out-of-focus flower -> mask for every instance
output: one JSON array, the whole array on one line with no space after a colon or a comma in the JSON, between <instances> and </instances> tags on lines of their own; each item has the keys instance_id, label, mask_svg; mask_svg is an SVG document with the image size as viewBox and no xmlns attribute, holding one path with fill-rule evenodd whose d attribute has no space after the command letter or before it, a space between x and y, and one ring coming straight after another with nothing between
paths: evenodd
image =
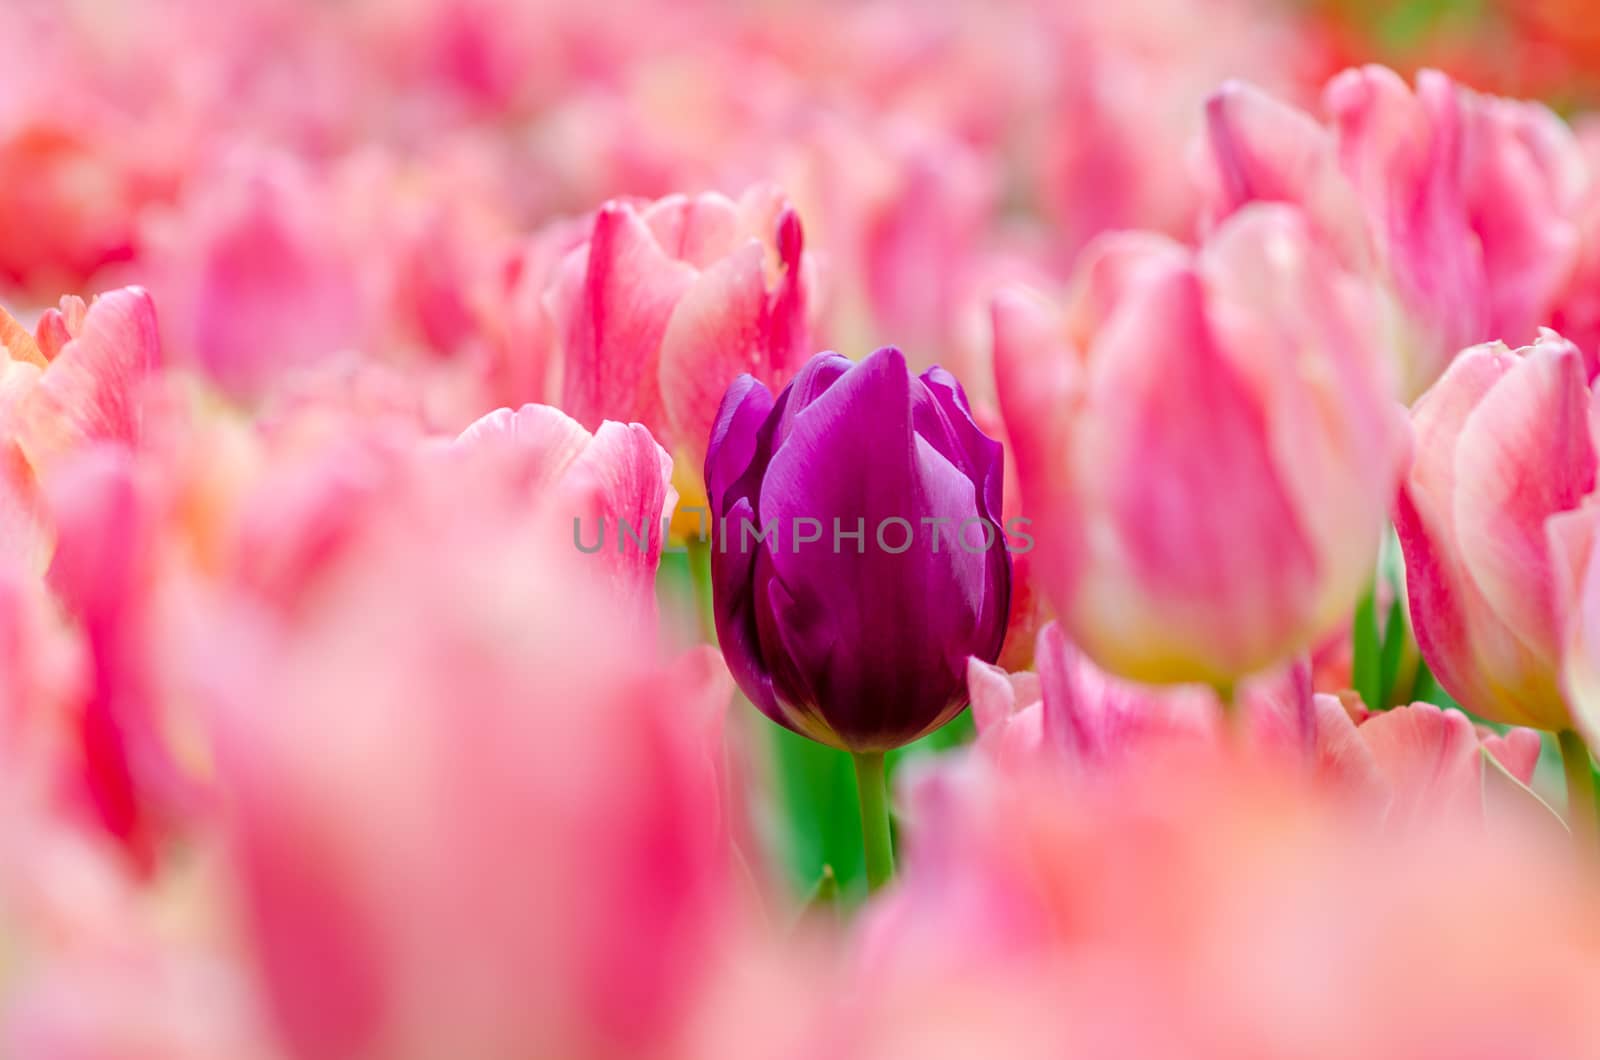
<instances>
[{"instance_id":1,"label":"out-of-focus flower","mask_svg":"<svg viewBox=\"0 0 1600 1060\"><path fill-rule=\"evenodd\" d=\"M546 297L561 352L561 406L591 430L605 419L643 423L684 468L700 468L722 394L735 378L747 372L774 389L786 383L809 353L808 268L798 216L775 188L757 187L735 202L719 195L673 196L643 207L616 200L598 210L588 241L564 260ZM677 483L686 498L698 499L691 475Z\"/></svg>"},{"instance_id":2,"label":"out-of-focus flower","mask_svg":"<svg viewBox=\"0 0 1600 1060\"><path fill-rule=\"evenodd\" d=\"M1033 567L1069 633L1098 664L1125 676L1156 682L1200 681L1224 688L1305 648L1347 616L1370 573L1405 451L1405 427L1372 323L1370 292L1331 260L1297 210L1257 205L1232 218L1196 253L1154 235L1109 236L1087 254L1063 320L1024 295L1002 295L995 307L996 370L1001 407L1016 455L1025 513L1035 521Z\"/></svg>"},{"instance_id":3,"label":"out-of-focus flower","mask_svg":"<svg viewBox=\"0 0 1600 1060\"><path fill-rule=\"evenodd\" d=\"M1572 729L1574 720L1560 688L1563 604L1551 551L1552 517L1577 507L1595 488L1597 464L1593 404L1580 351L1549 331L1534 345L1515 353L1498 343L1465 351L1413 409L1416 453L1396 510L1396 525L1405 558L1411 616L1421 654L1445 690L1466 708L1487 719L1551 730Z\"/></svg>"},{"instance_id":4,"label":"out-of-focus flower","mask_svg":"<svg viewBox=\"0 0 1600 1060\"><path fill-rule=\"evenodd\" d=\"M142 402L147 378L160 366L162 356L153 301L142 288L125 288L104 294L87 305L79 297L63 297L58 308L44 312L33 335L0 308L0 549L42 569L50 553L50 537L39 494L39 481L70 455L102 442L134 447L143 434Z\"/></svg>"},{"instance_id":5,"label":"out-of-focus flower","mask_svg":"<svg viewBox=\"0 0 1600 1060\"><path fill-rule=\"evenodd\" d=\"M1315 780L1400 829L1452 813L1465 820L1493 809L1535 811L1541 804L1527 792L1541 745L1537 732L1513 728L1505 736L1475 730L1465 715L1422 703L1374 713L1312 690L1303 667L1245 685L1238 704L1248 745L1257 755ZM1040 631L1034 672L1009 673L975 659L969 663L968 682L980 752L1004 769L1053 764L1083 775L1123 781L1155 760L1213 755L1230 746L1217 693L1203 686L1151 687L1120 680L1098 669L1051 623ZM1517 783L1500 783L1497 768Z\"/></svg>"},{"instance_id":6,"label":"out-of-focus flower","mask_svg":"<svg viewBox=\"0 0 1600 1060\"><path fill-rule=\"evenodd\" d=\"M966 658L995 659L1006 631L1012 565L1000 520L1003 467L1000 447L979 431L957 380L937 367L913 379L899 350L886 347L857 365L837 354L816 355L777 398L755 377L740 377L724 398L706 463L706 482L716 531L711 560L717 631L731 670L750 701L774 721L813 739L855 752L882 751L908 742L948 721L964 704Z\"/></svg>"},{"instance_id":7,"label":"out-of-focus flower","mask_svg":"<svg viewBox=\"0 0 1600 1060\"><path fill-rule=\"evenodd\" d=\"M617 604L618 613L654 614L654 581L666 535L665 526L677 503L672 484L672 460L642 425L606 421L592 434L558 408L529 404L516 411L501 408L469 426L453 444L456 455L498 465L514 501L535 506L548 516L552 529L546 548L587 551L593 544L594 576ZM617 536L608 548L607 532Z\"/></svg>"},{"instance_id":8,"label":"out-of-focus flower","mask_svg":"<svg viewBox=\"0 0 1600 1060\"><path fill-rule=\"evenodd\" d=\"M270 1041L256 991L231 935L225 929L219 861L210 845L193 852L183 870L155 890L134 883L107 851L47 819L17 812L21 806L8 804L0 830L0 917L6 940L0 959L7 986L7 1003L0 1017L0 1048L14 1060L61 1060L68 1057L145 1056L173 1060L205 1060L223 1055L246 1060L278 1060L282 1055Z\"/></svg>"},{"instance_id":9,"label":"out-of-focus flower","mask_svg":"<svg viewBox=\"0 0 1600 1060\"><path fill-rule=\"evenodd\" d=\"M1253 200L1288 201L1303 206L1348 267L1373 270L1394 301L1392 336L1400 361L1403 394L1409 399L1423 392L1462 348L1485 341L1529 342L1549 322L1579 257L1576 217L1587 171L1570 129L1543 105L1477 95L1434 70L1420 73L1414 93L1392 70L1371 66L1345 72L1331 81L1324 92L1327 126L1247 85L1228 84L1210 99L1199 168L1212 224Z\"/></svg>"},{"instance_id":10,"label":"out-of-focus flower","mask_svg":"<svg viewBox=\"0 0 1600 1060\"><path fill-rule=\"evenodd\" d=\"M974 403L974 418L981 431L1001 444L1004 455L1002 499L1003 526L1013 535L1011 594L1007 629L1001 653L995 664L1011 670L1025 669L1031 662L1040 629L1048 619L1048 606L1032 572L1032 540L1028 530L1030 522L1023 514L1014 453L1008 444L1003 420L993 405L984 406Z\"/></svg>"},{"instance_id":11,"label":"out-of-focus flower","mask_svg":"<svg viewBox=\"0 0 1600 1060\"><path fill-rule=\"evenodd\" d=\"M528 550L524 523L493 515L499 485L459 466L450 484L428 480L363 527L292 613L266 619L246 598L223 599L211 614L213 653L186 661L210 709L245 932L281 1041L296 1058L412 1057L671 1056L676 1035L739 916L710 750L731 689L724 667L694 659L668 667L618 633L622 620L567 557Z\"/></svg>"},{"instance_id":12,"label":"out-of-focus flower","mask_svg":"<svg viewBox=\"0 0 1600 1060\"><path fill-rule=\"evenodd\" d=\"M1203 101L1219 82L1247 68L1276 89L1289 90L1308 49L1304 39L1273 5L1246 0L1224 0L1197 5L1180 0L1144 0L1132 5L1052 5L1041 19L1051 42L1048 104L1034 129L1038 193L1069 251L1077 253L1103 232L1139 227L1182 237L1190 231L1198 202L1193 190L1172 177L1173 164L1196 129ZM1075 56L1071 64L1057 61L1063 53Z\"/></svg>"},{"instance_id":13,"label":"out-of-focus flower","mask_svg":"<svg viewBox=\"0 0 1600 1060\"><path fill-rule=\"evenodd\" d=\"M148 223L149 265L163 310L163 327L175 361L195 364L230 395L256 398L288 371L362 344L372 326L357 261L346 234L339 229L330 190L290 158L246 154L234 159L193 190L173 214L159 216Z\"/></svg>"},{"instance_id":14,"label":"out-of-focus flower","mask_svg":"<svg viewBox=\"0 0 1600 1060\"><path fill-rule=\"evenodd\" d=\"M1584 1056L1599 1029L1591 1003L1600 926L1591 901L1593 881L1552 837L1443 819L1427 830L1390 831L1281 773L1265 774L1235 760L1210 759L1176 770L1165 762L1114 788L1037 770L990 768L977 761L927 767L902 790L903 875L865 926L848 1005L829 1015L838 1056L966 1056L1001 1043L1007 1056L1353 1056ZM1538 901L1505 901L1532 888ZM1436 972L1419 983L1415 970L1424 964Z\"/></svg>"},{"instance_id":15,"label":"out-of-focus flower","mask_svg":"<svg viewBox=\"0 0 1600 1060\"><path fill-rule=\"evenodd\" d=\"M135 445L141 432L140 391L143 382L162 362L154 304L143 288L129 287L106 293L87 304L77 297L63 297L59 308L45 311L31 337L12 317L0 309L0 341L10 359L0 364L0 402L9 435L35 470L42 473L63 454L99 441Z\"/></svg>"},{"instance_id":16,"label":"out-of-focus flower","mask_svg":"<svg viewBox=\"0 0 1600 1060\"><path fill-rule=\"evenodd\" d=\"M486 345L485 388L492 402L517 407L530 402L551 403L560 399L560 362L554 322L546 311L542 297L565 256L584 244L593 225L584 220L570 219L547 224L509 253L498 278L488 284L477 308Z\"/></svg>"}]
</instances>

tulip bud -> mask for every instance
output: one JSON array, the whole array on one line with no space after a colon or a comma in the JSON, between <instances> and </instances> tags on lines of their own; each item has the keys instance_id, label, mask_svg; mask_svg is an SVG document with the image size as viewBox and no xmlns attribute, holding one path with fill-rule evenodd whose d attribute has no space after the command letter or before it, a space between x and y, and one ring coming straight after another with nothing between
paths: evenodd
<instances>
[{"instance_id":1,"label":"tulip bud","mask_svg":"<svg viewBox=\"0 0 1600 1060\"><path fill-rule=\"evenodd\" d=\"M995 307L996 371L1001 407L1016 454L1024 508L1040 544L1033 567L1071 637L1097 664L1121 676L1158 683L1198 681L1225 688L1302 650L1347 616L1370 573L1405 451L1404 423L1371 322L1369 292L1328 259L1297 210L1254 204L1230 219L1198 253L1156 236L1112 235L1088 251L1064 325L1045 306L1007 295Z\"/></svg>"},{"instance_id":2,"label":"tulip bud","mask_svg":"<svg viewBox=\"0 0 1600 1060\"><path fill-rule=\"evenodd\" d=\"M1550 331L1533 346L1514 353L1499 343L1466 350L1415 407L1412 420L1418 449L1395 515L1405 559L1411 612L1421 654L1445 690L1470 711L1490 720L1557 731L1573 727L1560 685L1563 593L1550 542L1570 520L1551 518L1576 508L1595 486L1597 463L1593 406L1579 350Z\"/></svg>"},{"instance_id":3,"label":"tulip bud","mask_svg":"<svg viewBox=\"0 0 1600 1060\"><path fill-rule=\"evenodd\" d=\"M731 671L750 700L775 722L820 742L857 753L876 752L906 744L948 721L964 705L967 655L993 662L1005 637L1012 567L1001 519L1002 448L976 427L960 384L939 367L913 378L900 351L886 347L857 365L833 352L813 357L777 399L750 375L737 380L723 399L706 460L706 483L715 525L712 570L717 631Z\"/></svg>"}]
</instances>

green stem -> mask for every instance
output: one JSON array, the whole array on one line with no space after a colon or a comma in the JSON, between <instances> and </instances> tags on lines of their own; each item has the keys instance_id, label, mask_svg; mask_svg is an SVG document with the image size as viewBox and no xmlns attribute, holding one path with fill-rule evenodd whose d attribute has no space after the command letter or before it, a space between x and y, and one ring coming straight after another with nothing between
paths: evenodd
<instances>
[{"instance_id":1,"label":"green stem","mask_svg":"<svg viewBox=\"0 0 1600 1060\"><path fill-rule=\"evenodd\" d=\"M1581 844L1592 847L1600 838L1600 824L1597 820L1594 779L1588 750L1582 737L1573 730L1564 730L1559 734L1558 739L1567 786L1568 805L1567 814L1569 828Z\"/></svg>"},{"instance_id":2,"label":"green stem","mask_svg":"<svg viewBox=\"0 0 1600 1060\"><path fill-rule=\"evenodd\" d=\"M893 876L893 852L883 754L879 752L853 753L861 815L867 879L869 892L878 891Z\"/></svg>"},{"instance_id":3,"label":"green stem","mask_svg":"<svg viewBox=\"0 0 1600 1060\"><path fill-rule=\"evenodd\" d=\"M717 644L710 557L710 542L706 536L697 534L688 540L686 545L689 567L694 587L702 636L705 641L713 645Z\"/></svg>"}]
</instances>

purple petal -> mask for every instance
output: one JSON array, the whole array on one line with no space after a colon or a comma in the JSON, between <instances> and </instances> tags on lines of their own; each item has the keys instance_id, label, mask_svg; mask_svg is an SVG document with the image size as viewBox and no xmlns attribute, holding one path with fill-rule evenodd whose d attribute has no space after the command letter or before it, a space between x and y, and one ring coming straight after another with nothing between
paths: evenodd
<instances>
[{"instance_id":1,"label":"purple petal","mask_svg":"<svg viewBox=\"0 0 1600 1060\"><path fill-rule=\"evenodd\" d=\"M816 705L842 745L855 749L881 749L905 743L948 719L962 705L967 655L992 658L1003 633L1003 606L995 613L991 556L953 547L953 533L941 534L938 552L922 517L943 517L957 524L984 515L974 484L957 464L912 431L913 383L900 352L886 348L846 372L804 406L790 409L791 428L773 455L760 494L760 513L779 524L783 537L769 556L776 581L760 614L760 638L764 657L786 656L790 665L773 669L778 699ZM908 520L916 534L909 550L896 554L879 547L874 531L892 516ZM791 529L802 517L821 521L824 532L820 542L796 546ZM866 540L834 539L835 518L845 531L864 523ZM891 526L885 540L897 547L904 531Z\"/></svg>"}]
</instances>

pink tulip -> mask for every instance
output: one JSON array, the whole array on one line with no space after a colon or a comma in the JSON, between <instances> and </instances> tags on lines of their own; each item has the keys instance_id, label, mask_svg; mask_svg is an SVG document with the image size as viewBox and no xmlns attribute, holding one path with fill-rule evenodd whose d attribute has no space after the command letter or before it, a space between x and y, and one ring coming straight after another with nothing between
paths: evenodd
<instances>
[{"instance_id":1,"label":"pink tulip","mask_svg":"<svg viewBox=\"0 0 1600 1060\"><path fill-rule=\"evenodd\" d=\"M829 1014L837 1056L863 1057L968 1055L1001 1042L1007 1056L1413 1057L1585 1056L1600 1029L1590 998L1599 954L1592 874L1578 872L1564 845L1543 833L1440 821L1425 831L1383 829L1293 782L1221 761L1145 771L1136 783L1107 788L1029 769L998 770L970 762L926 768L902 790L905 854L900 882L871 913L845 1003Z\"/></svg>"},{"instance_id":2,"label":"pink tulip","mask_svg":"<svg viewBox=\"0 0 1600 1060\"><path fill-rule=\"evenodd\" d=\"M1578 120L1574 128L1586 165L1586 176L1579 194L1575 217L1580 243L1577 262L1549 323L1553 328L1570 339L1585 353L1591 376L1600 371L1600 293L1600 121L1591 115Z\"/></svg>"},{"instance_id":3,"label":"pink tulip","mask_svg":"<svg viewBox=\"0 0 1600 1060\"><path fill-rule=\"evenodd\" d=\"M1591 499L1576 509L1554 515L1548 520L1546 529L1551 552L1551 568L1559 612L1562 617L1560 631L1561 671L1558 679L1574 726L1591 745L1600 735L1600 563L1594 562L1597 531L1600 527L1600 506Z\"/></svg>"},{"instance_id":4,"label":"pink tulip","mask_svg":"<svg viewBox=\"0 0 1600 1060\"><path fill-rule=\"evenodd\" d=\"M580 540L587 545L599 533L602 547L584 560L592 560L593 574L620 608L635 613L654 614L654 582L666 536L665 523L676 507L677 495L671 484L673 461L642 425L604 421L593 435L565 413L550 406L526 405L516 412L501 408L468 427L452 445L459 457L484 461L500 468L516 498L540 507L553 530L546 547L571 553Z\"/></svg>"},{"instance_id":5,"label":"pink tulip","mask_svg":"<svg viewBox=\"0 0 1600 1060\"><path fill-rule=\"evenodd\" d=\"M10 359L0 363L0 415L9 423L11 436L32 468L41 473L65 453L100 441L136 445L141 433L140 397L145 379L161 365L162 357L154 304L143 288L131 287L108 292L87 304L77 297L62 297L59 309L46 310L32 336L0 309L0 342Z\"/></svg>"},{"instance_id":6,"label":"pink tulip","mask_svg":"<svg viewBox=\"0 0 1600 1060\"><path fill-rule=\"evenodd\" d=\"M810 284L799 219L779 192L757 187L735 202L718 195L674 196L643 207L616 200L598 211L588 242L567 256L546 296L561 351L562 406L590 430L606 419L642 422L684 468L700 469L719 403L728 384L747 371L773 389L782 387L810 353L808 307ZM686 497L698 492L697 472L678 482Z\"/></svg>"},{"instance_id":7,"label":"pink tulip","mask_svg":"<svg viewBox=\"0 0 1600 1060\"><path fill-rule=\"evenodd\" d=\"M1560 686L1565 605L1548 536L1562 523L1552 518L1576 508L1595 489L1597 461L1593 404L1580 351L1549 331L1534 345L1513 353L1500 343L1465 351L1413 409L1416 455L1395 513L1405 560L1412 621L1422 655L1443 687L1464 707L1487 719L1551 730L1571 729L1575 720Z\"/></svg>"},{"instance_id":8,"label":"pink tulip","mask_svg":"<svg viewBox=\"0 0 1600 1060\"><path fill-rule=\"evenodd\" d=\"M725 669L694 657L665 667L617 634L619 617L565 556L530 552L520 523L491 517L458 486L371 525L294 614L264 624L251 607L222 602L210 657L190 660L213 712L218 761L247 940L288 1055L299 1058L605 1056L668 1056L695 997L719 963L726 930L739 921L715 775L707 751L732 688Z\"/></svg>"},{"instance_id":9,"label":"pink tulip","mask_svg":"<svg viewBox=\"0 0 1600 1060\"><path fill-rule=\"evenodd\" d=\"M1136 5L1051 5L1041 8L1044 38L1051 48L1045 74L1049 92L1042 133L1024 147L1045 211L1055 222L1065 249L1076 254L1103 232L1131 228L1150 229L1181 237L1191 230L1199 196L1181 180L1172 179L1175 159L1181 157L1205 98L1224 79L1246 69L1263 83L1288 91L1296 87L1307 42L1280 10L1248 0L1219 0L1198 5L1184 0L1144 0ZM1054 60L1065 53L1075 57L1071 64Z\"/></svg>"},{"instance_id":10,"label":"pink tulip","mask_svg":"<svg viewBox=\"0 0 1600 1060\"><path fill-rule=\"evenodd\" d=\"M150 223L150 264L164 311L164 331L177 361L195 364L227 392L238 397L260 397L282 374L362 344L370 329L369 302L348 236L338 229L331 189L288 158L238 156L191 192L176 215Z\"/></svg>"},{"instance_id":11,"label":"pink tulip","mask_svg":"<svg viewBox=\"0 0 1600 1060\"><path fill-rule=\"evenodd\" d=\"M1311 690L1303 666L1271 679L1251 682L1240 697L1243 730L1255 755L1307 776L1399 829L1453 815L1460 819L1481 818L1487 809L1536 815L1543 805L1528 790L1541 745L1537 732L1513 728L1506 736L1476 732L1464 714L1421 703L1374 714ZM1035 658L1038 673L1009 673L975 659L969 662L968 685L981 755L1004 769L1059 765L1083 776L1104 775L1119 783L1158 761L1210 756L1231 746L1217 694L1204 686L1155 688L1120 680L1099 670L1069 643L1053 622L1040 632Z\"/></svg>"},{"instance_id":12,"label":"pink tulip","mask_svg":"<svg viewBox=\"0 0 1600 1060\"><path fill-rule=\"evenodd\" d=\"M59 308L44 312L33 335L0 308L0 551L42 571L49 559L51 537L38 480L74 453L102 442L133 446L142 441L146 380L160 365L162 357L153 302L142 288L125 288L105 294L86 305L79 297L62 297Z\"/></svg>"},{"instance_id":13,"label":"pink tulip","mask_svg":"<svg viewBox=\"0 0 1600 1060\"><path fill-rule=\"evenodd\" d=\"M1238 213L1197 253L1153 235L1108 236L1087 254L1063 319L1020 295L1003 296L995 306L996 371L1001 407L1016 456L1024 513L1035 520L1034 568L1068 633L1096 662L1115 673L1153 682L1198 681L1224 687L1300 652L1346 618L1369 574L1405 451L1405 426L1394 404L1366 290L1330 261L1297 211L1259 205Z\"/></svg>"},{"instance_id":14,"label":"pink tulip","mask_svg":"<svg viewBox=\"0 0 1600 1060\"><path fill-rule=\"evenodd\" d=\"M132 884L114 861L80 837L42 821L8 815L3 831L3 881L0 885L0 916L7 940L7 1003L0 1017L0 1051L13 1060L84 1060L108 1057L149 1057L161 1060L209 1060L221 1056L250 1060L278 1060L282 1054L272 1044L248 970L209 903L221 893L216 857L208 850L195 856L186 877L155 893Z\"/></svg>"},{"instance_id":15,"label":"pink tulip","mask_svg":"<svg viewBox=\"0 0 1600 1060\"><path fill-rule=\"evenodd\" d=\"M1392 339L1400 356L1405 397L1421 394L1461 348L1491 339L1527 342L1550 320L1578 261L1577 210L1588 172L1571 130L1543 106L1477 95L1433 70L1420 73L1414 93L1393 71L1371 66L1345 72L1330 82L1324 93L1326 125L1244 84L1228 84L1207 105L1207 133L1198 166L1213 223L1251 201L1288 201L1305 207L1321 233L1351 267L1370 268L1399 310Z\"/></svg>"}]
</instances>

